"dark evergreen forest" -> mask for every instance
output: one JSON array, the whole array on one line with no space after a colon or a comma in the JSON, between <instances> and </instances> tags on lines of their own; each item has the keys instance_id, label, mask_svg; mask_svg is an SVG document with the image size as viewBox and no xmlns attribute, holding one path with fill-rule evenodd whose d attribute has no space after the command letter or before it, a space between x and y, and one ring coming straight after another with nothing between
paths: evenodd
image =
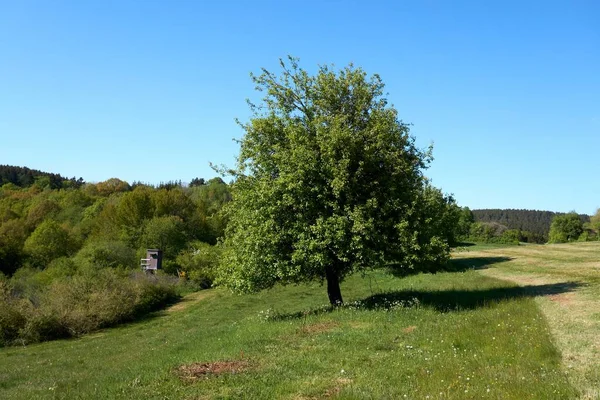
<instances>
[{"instance_id":1,"label":"dark evergreen forest","mask_svg":"<svg viewBox=\"0 0 600 400\"><path fill-rule=\"evenodd\" d=\"M537 237L539 236L541 240L533 240L537 242L546 242L548 239L548 235L553 218L558 215L564 215L564 213L557 213L549 211L514 209L481 209L472 211L476 222L491 222L500 224L505 226L509 229L514 229L532 233ZM582 214L580 217L583 223L590 222L590 216Z\"/></svg>"},{"instance_id":2,"label":"dark evergreen forest","mask_svg":"<svg viewBox=\"0 0 600 400\"><path fill-rule=\"evenodd\" d=\"M26 188L31 186L38 182L39 185L48 187L52 189L62 189L70 187L80 187L84 182L83 178L76 179L75 177L69 178L63 177L59 174L45 172L25 167L6 165L0 165L0 186L10 183L21 188Z\"/></svg>"}]
</instances>

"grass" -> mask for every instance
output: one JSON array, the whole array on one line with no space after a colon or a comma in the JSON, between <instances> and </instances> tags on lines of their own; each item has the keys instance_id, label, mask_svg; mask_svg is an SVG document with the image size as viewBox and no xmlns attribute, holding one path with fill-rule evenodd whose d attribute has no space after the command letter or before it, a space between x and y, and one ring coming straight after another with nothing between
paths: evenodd
<instances>
[{"instance_id":1,"label":"grass","mask_svg":"<svg viewBox=\"0 0 600 400\"><path fill-rule=\"evenodd\" d=\"M515 246L510 247L479 249L475 247L464 249L454 254L454 263L458 265L477 263L486 264L480 260L490 259L499 261L480 267L479 272L487 276L511 281L522 286L559 285L571 286L571 291L536 297L535 302L547 320L554 340L562 355L562 369L569 375L569 380L579 391L581 398L590 399L600 399L600 372L598 368L600 353L600 242L566 244Z\"/></svg>"},{"instance_id":2,"label":"grass","mask_svg":"<svg viewBox=\"0 0 600 400\"><path fill-rule=\"evenodd\" d=\"M554 345L547 321L536 305L535 296L568 293L573 287L549 283L524 287L482 275L478 270L394 278L379 271L349 278L342 287L347 306L333 310L327 307L325 289L318 284L275 288L257 295L234 296L219 288L191 295L169 310L154 314L153 318L72 340L64 340L0 350L0 397L8 399L91 399L95 398L162 399L258 398L305 399L335 398L352 399L435 399L514 399L535 398L570 399L579 395L561 366L561 354Z\"/></svg>"}]
</instances>

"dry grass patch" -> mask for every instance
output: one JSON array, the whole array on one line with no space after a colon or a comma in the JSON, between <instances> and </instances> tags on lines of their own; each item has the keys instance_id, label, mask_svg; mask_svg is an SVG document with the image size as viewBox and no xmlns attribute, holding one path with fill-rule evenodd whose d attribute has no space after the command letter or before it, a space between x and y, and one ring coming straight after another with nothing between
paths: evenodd
<instances>
[{"instance_id":1,"label":"dry grass patch","mask_svg":"<svg viewBox=\"0 0 600 400\"><path fill-rule=\"evenodd\" d=\"M253 366L248 360L233 360L231 361L220 361L200 363L185 364L176 368L176 373L183 381L192 382L199 379L206 379L226 374L234 374L246 372Z\"/></svg>"},{"instance_id":2,"label":"dry grass patch","mask_svg":"<svg viewBox=\"0 0 600 400\"><path fill-rule=\"evenodd\" d=\"M346 378L337 378L333 386L324 392L323 398L327 398L336 396L342 391L343 387L348 385L352 383L352 379Z\"/></svg>"},{"instance_id":3,"label":"dry grass patch","mask_svg":"<svg viewBox=\"0 0 600 400\"><path fill-rule=\"evenodd\" d=\"M334 321L323 321L325 322L320 322L301 326L298 330L299 333L306 334L317 334L326 332L330 331L339 326L339 323Z\"/></svg>"}]
</instances>

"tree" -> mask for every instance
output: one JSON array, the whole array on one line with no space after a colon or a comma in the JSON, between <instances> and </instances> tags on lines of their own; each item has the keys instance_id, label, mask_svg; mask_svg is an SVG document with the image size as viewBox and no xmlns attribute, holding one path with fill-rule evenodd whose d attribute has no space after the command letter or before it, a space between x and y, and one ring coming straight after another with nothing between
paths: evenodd
<instances>
[{"instance_id":1,"label":"tree","mask_svg":"<svg viewBox=\"0 0 600 400\"><path fill-rule=\"evenodd\" d=\"M177 264L185 274L187 278L202 288L210 288L215 278L216 271L218 267L220 255L220 248L217 246L213 246L203 242L197 241L190 243L188 249L180 252L176 259Z\"/></svg>"},{"instance_id":2,"label":"tree","mask_svg":"<svg viewBox=\"0 0 600 400\"><path fill-rule=\"evenodd\" d=\"M432 235L420 235L415 209L424 185L423 170L430 162L430 154L416 148L408 126L398 119L397 112L383 96L384 85L378 74L368 77L364 71L351 65L337 72L326 66L319 67L317 75L312 76L298 66L297 59L281 60L282 73L279 77L264 68L259 76L252 76L258 90L266 94L261 105L249 104L253 115L248 123L242 125L244 131L237 166L233 172L232 201L224 207L229 220L224 239L224 250L219 281L238 291L249 292L271 287L276 283L288 284L314 280L326 281L329 300L333 306L343 302L339 284L350 273L393 263L405 269L417 269L428 255L427 242Z\"/></svg>"},{"instance_id":3,"label":"tree","mask_svg":"<svg viewBox=\"0 0 600 400\"><path fill-rule=\"evenodd\" d=\"M142 248L155 248L163 250L165 259L164 263L164 269L168 272L174 272L174 268L170 267L177 254L184 248L187 241L187 235L185 229L185 225L182 219L176 216L164 216L160 217L155 217L147 221L144 228L143 234L140 240Z\"/></svg>"},{"instance_id":4,"label":"tree","mask_svg":"<svg viewBox=\"0 0 600 400\"><path fill-rule=\"evenodd\" d=\"M600 209L597 209L596 213L592 216L590 217L590 221L588 224L590 230L591 228L591 235L597 239L595 240L600 240Z\"/></svg>"},{"instance_id":5,"label":"tree","mask_svg":"<svg viewBox=\"0 0 600 400\"><path fill-rule=\"evenodd\" d=\"M459 218L456 229L457 239L461 240L465 240L468 236L470 232L471 227L474 222L474 216L472 211L468 207L464 207L460 209Z\"/></svg>"},{"instance_id":6,"label":"tree","mask_svg":"<svg viewBox=\"0 0 600 400\"><path fill-rule=\"evenodd\" d=\"M191 180L188 186L191 187L201 186L206 184L205 179L196 177Z\"/></svg>"},{"instance_id":7,"label":"tree","mask_svg":"<svg viewBox=\"0 0 600 400\"><path fill-rule=\"evenodd\" d=\"M25 225L22 220L16 219L12 219L0 225L0 273L2 273L10 276L22 265L24 257L24 252L23 247L28 234Z\"/></svg>"},{"instance_id":8,"label":"tree","mask_svg":"<svg viewBox=\"0 0 600 400\"><path fill-rule=\"evenodd\" d=\"M152 196L152 189L142 186L138 186L133 191L125 193L119 202L116 211L116 217L121 229L121 239L126 241L130 246L135 247L139 246L139 241L143 231L143 226L146 221L153 217L155 206Z\"/></svg>"},{"instance_id":9,"label":"tree","mask_svg":"<svg viewBox=\"0 0 600 400\"><path fill-rule=\"evenodd\" d=\"M577 240L583 231L583 223L579 215L574 212L570 212L572 213L555 216L550 227L549 238L549 243L563 243Z\"/></svg>"},{"instance_id":10,"label":"tree","mask_svg":"<svg viewBox=\"0 0 600 400\"><path fill-rule=\"evenodd\" d=\"M48 219L41 223L27 239L24 244L24 250L30 257L33 266L44 268L54 259L63 256L71 256L77 250L78 246L77 242L72 236L69 231L53 220Z\"/></svg>"}]
</instances>

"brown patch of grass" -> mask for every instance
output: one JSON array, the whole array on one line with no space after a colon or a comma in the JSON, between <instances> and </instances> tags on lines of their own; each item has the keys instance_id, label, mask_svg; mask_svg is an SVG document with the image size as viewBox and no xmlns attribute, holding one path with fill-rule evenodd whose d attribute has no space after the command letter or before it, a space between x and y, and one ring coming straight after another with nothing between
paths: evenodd
<instances>
[{"instance_id":1,"label":"brown patch of grass","mask_svg":"<svg viewBox=\"0 0 600 400\"><path fill-rule=\"evenodd\" d=\"M324 393L323 397L326 398L338 395L340 393L344 386L348 385L352 383L352 379L346 378L337 378L334 385Z\"/></svg>"},{"instance_id":2,"label":"brown patch of grass","mask_svg":"<svg viewBox=\"0 0 600 400\"><path fill-rule=\"evenodd\" d=\"M418 326L410 326L403 329L404 334L405 333L410 333L414 331L417 327Z\"/></svg>"},{"instance_id":3,"label":"brown patch of grass","mask_svg":"<svg viewBox=\"0 0 600 400\"><path fill-rule=\"evenodd\" d=\"M184 364L176 368L177 375L184 381L194 381L198 379L208 379L208 378L225 374L233 374L245 372L251 368L252 366L250 362L246 360L235 360L231 361L220 361L201 363Z\"/></svg>"},{"instance_id":4,"label":"brown patch of grass","mask_svg":"<svg viewBox=\"0 0 600 400\"><path fill-rule=\"evenodd\" d=\"M331 330L339 326L339 323L332 321L327 321L306 325L304 325L298 329L299 333L308 334L316 334L326 332Z\"/></svg>"},{"instance_id":5,"label":"brown patch of grass","mask_svg":"<svg viewBox=\"0 0 600 400\"><path fill-rule=\"evenodd\" d=\"M559 303L559 304L568 305L573 302L573 293L562 293L560 294L556 294L548 296L551 301Z\"/></svg>"}]
</instances>

